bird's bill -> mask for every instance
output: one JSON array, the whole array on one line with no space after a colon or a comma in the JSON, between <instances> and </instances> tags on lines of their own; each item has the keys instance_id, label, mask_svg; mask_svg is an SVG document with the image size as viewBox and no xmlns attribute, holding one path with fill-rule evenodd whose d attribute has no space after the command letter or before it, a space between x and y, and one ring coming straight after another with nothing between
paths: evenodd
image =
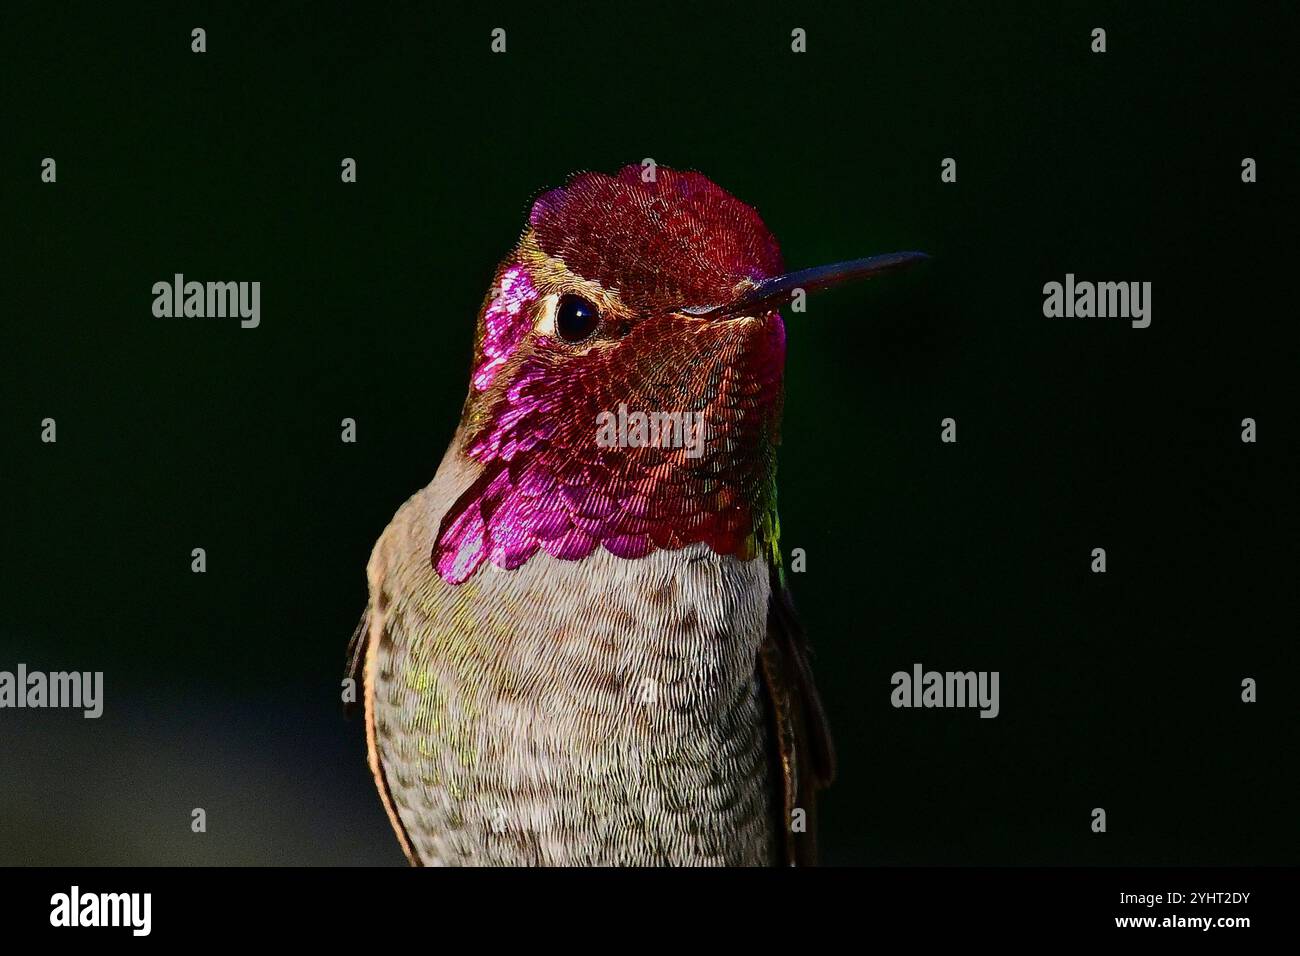
<instances>
[{"instance_id":1,"label":"bird's bill","mask_svg":"<svg viewBox=\"0 0 1300 956\"><path fill-rule=\"evenodd\" d=\"M736 315L752 315L776 309L790 301L797 289L809 293L856 281L863 280L908 267L929 257L923 252L907 251L869 257L805 269L761 281L728 304L692 307L681 310L688 314L703 317L720 317Z\"/></svg>"}]
</instances>

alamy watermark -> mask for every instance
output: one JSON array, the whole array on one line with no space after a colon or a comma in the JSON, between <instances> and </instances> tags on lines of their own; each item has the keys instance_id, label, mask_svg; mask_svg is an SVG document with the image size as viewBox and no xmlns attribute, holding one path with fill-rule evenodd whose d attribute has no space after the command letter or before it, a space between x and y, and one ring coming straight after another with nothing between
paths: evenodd
<instances>
[{"instance_id":1,"label":"alamy watermark","mask_svg":"<svg viewBox=\"0 0 1300 956\"><path fill-rule=\"evenodd\" d=\"M1130 319L1133 328L1148 328L1151 323L1151 305L1152 285L1151 281L1111 282L1076 281L1074 273L1066 273L1065 282L1048 281L1043 287L1043 315L1050 318L1104 318L1113 317Z\"/></svg>"},{"instance_id":2,"label":"alamy watermark","mask_svg":"<svg viewBox=\"0 0 1300 956\"><path fill-rule=\"evenodd\" d=\"M980 708L980 718L996 718L1000 712L999 695L999 672L978 671L952 672L923 671L921 663L915 663L911 672L901 671L893 673L891 680L894 689L891 693L891 705L896 708Z\"/></svg>"},{"instance_id":3,"label":"alamy watermark","mask_svg":"<svg viewBox=\"0 0 1300 956\"><path fill-rule=\"evenodd\" d=\"M596 417L597 434L596 439L597 445L603 448L685 448L687 458L699 459L703 454L706 429L703 411L653 411L630 411L625 403L620 403L616 411L601 411Z\"/></svg>"},{"instance_id":4,"label":"alamy watermark","mask_svg":"<svg viewBox=\"0 0 1300 956\"><path fill-rule=\"evenodd\" d=\"M55 672L29 671L24 663L19 663L14 671L0 671L0 708L27 709L58 708L82 709L84 718L97 720L103 713L103 672Z\"/></svg>"},{"instance_id":5,"label":"alamy watermark","mask_svg":"<svg viewBox=\"0 0 1300 956\"><path fill-rule=\"evenodd\" d=\"M174 274L173 282L161 281L154 283L151 293L155 296L152 309L154 316L168 318L177 317L217 318L239 317L241 328L256 328L260 323L260 281L212 282L185 281L184 274Z\"/></svg>"},{"instance_id":6,"label":"alamy watermark","mask_svg":"<svg viewBox=\"0 0 1300 956\"><path fill-rule=\"evenodd\" d=\"M131 928L133 936L148 936L151 931L151 910L152 894L148 892L114 893L83 893L77 885L73 885L68 893L56 893L51 898L50 925L54 927L118 927Z\"/></svg>"}]
</instances>

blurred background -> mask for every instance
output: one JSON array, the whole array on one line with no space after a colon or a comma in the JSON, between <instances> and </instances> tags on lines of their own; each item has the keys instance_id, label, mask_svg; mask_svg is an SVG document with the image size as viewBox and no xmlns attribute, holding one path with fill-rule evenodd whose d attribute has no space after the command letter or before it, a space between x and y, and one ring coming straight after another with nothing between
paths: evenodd
<instances>
[{"instance_id":1,"label":"blurred background","mask_svg":"<svg viewBox=\"0 0 1300 956\"><path fill-rule=\"evenodd\" d=\"M840 778L822 800L823 859L836 864L1199 864L1295 862L1295 466L1293 244L1295 128L1278 23L1262 12L1206 5L787 5L532 5L478 12L429 4L298 3L126 7L6 5L2 17L4 261L0 669L104 671L106 707L99 721L68 711L0 711L0 864L402 864L365 764L363 725L339 711L345 644L365 604L368 551L397 507L433 476L465 397L474 313L535 196L580 169L608 171L644 159L701 171L762 213L792 268L901 249L925 249L934 261L907 274L814 297L805 315L790 315L785 433L779 477L784 549L805 548L808 570L791 578L839 750ZM913 665L1001 672L1001 714L891 708L890 675ZM1153 282L1153 323L1042 317L1042 285L1070 272L1082 279ZM202 280L260 280L262 322L153 318L151 285L177 272ZM506 28L508 53L489 54L489 31ZM1107 548L1108 574L1089 573L1092 548ZM939 442L941 418L957 419L959 443ZM1090 833L1091 808L1107 808L1108 833ZM43 157L57 159L58 184L39 183ZM339 183L342 158L357 159L358 183ZM1240 702L1242 678L1259 681L1259 703ZM44 417L57 419L58 444L39 443ZM1258 160L1259 183L1240 182L1244 156ZM357 444L339 441L341 418L358 421ZM190 53L191 28L207 30L207 54ZM1239 441L1245 416L1258 420L1258 444ZM940 183L942 158L958 160L958 182ZM190 573L192 548L206 548L208 573ZM808 53L790 53L792 28L807 30ZM1107 29L1108 53L1088 50L1096 26ZM192 808L207 810L207 833L190 832Z\"/></svg>"}]
</instances>

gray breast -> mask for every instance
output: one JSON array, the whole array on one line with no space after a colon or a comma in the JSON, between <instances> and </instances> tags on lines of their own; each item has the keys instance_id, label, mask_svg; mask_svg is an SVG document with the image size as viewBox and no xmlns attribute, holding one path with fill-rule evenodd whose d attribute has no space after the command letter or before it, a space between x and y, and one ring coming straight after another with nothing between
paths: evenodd
<instances>
[{"instance_id":1,"label":"gray breast","mask_svg":"<svg viewBox=\"0 0 1300 956\"><path fill-rule=\"evenodd\" d=\"M511 572L484 566L464 585L448 586L431 569L429 559L438 511L427 502L433 486L406 504L377 546L370 567L373 624L366 683L378 750L392 799L415 852L425 864L768 865L776 861L775 802L766 744L766 717L754 661L765 634L769 583L764 563L714 555L704 544L627 561L599 550L581 561L559 561L541 553Z\"/></svg>"}]
</instances>

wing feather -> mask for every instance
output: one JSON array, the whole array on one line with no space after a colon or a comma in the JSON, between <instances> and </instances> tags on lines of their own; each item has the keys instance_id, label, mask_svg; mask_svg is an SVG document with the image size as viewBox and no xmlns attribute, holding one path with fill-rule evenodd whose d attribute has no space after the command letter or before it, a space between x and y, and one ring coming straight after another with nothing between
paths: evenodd
<instances>
[{"instance_id":1,"label":"wing feather","mask_svg":"<svg viewBox=\"0 0 1300 956\"><path fill-rule=\"evenodd\" d=\"M371 635L372 627L382 628L382 624L368 607L353 633L348 645L346 677L353 679L363 690L368 763L383 805L403 851L413 866L422 865L398 813L386 776L378 746L371 676L373 651L377 649L384 635ZM357 703L347 703L345 707L345 714L350 717L356 712Z\"/></svg>"},{"instance_id":2,"label":"wing feather","mask_svg":"<svg viewBox=\"0 0 1300 956\"><path fill-rule=\"evenodd\" d=\"M768 698L774 767L780 789L778 832L782 833L783 858L788 865L813 865L816 861L816 793L833 782L835 759L827 721L812 677L807 640L789 593L774 570L769 611L767 636L759 656L759 671ZM794 827L795 811L803 810L803 828Z\"/></svg>"}]
</instances>

